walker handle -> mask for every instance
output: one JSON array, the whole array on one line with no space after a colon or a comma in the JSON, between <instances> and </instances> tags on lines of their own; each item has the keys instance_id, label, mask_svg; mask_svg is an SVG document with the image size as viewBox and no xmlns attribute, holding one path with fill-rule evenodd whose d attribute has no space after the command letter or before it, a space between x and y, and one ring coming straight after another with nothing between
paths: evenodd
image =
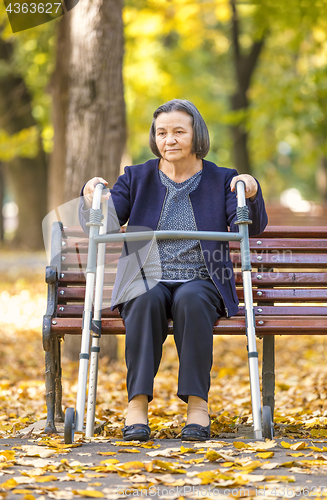
<instances>
[{"instance_id":1,"label":"walker handle","mask_svg":"<svg viewBox=\"0 0 327 500\"><path fill-rule=\"evenodd\" d=\"M245 188L245 182L242 180L237 180L235 188L236 186L237 199L237 203L238 207L243 207L246 205Z\"/></svg>"},{"instance_id":2,"label":"walker handle","mask_svg":"<svg viewBox=\"0 0 327 500\"><path fill-rule=\"evenodd\" d=\"M92 205L92 209L96 210L99 209L100 209L101 203L101 197L104 190L108 188L107 187L104 183L100 182L95 186L94 191Z\"/></svg>"}]
</instances>

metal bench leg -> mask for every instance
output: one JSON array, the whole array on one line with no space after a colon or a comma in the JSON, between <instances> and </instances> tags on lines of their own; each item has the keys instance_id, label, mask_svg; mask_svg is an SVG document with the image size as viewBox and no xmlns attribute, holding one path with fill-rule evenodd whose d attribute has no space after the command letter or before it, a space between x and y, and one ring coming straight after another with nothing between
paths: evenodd
<instances>
[{"instance_id":1,"label":"metal bench leg","mask_svg":"<svg viewBox=\"0 0 327 500\"><path fill-rule=\"evenodd\" d=\"M271 409L272 419L274 415L275 395L275 335L267 335L263 337L263 352L262 375L262 384L263 402L263 406L270 406Z\"/></svg>"},{"instance_id":2,"label":"metal bench leg","mask_svg":"<svg viewBox=\"0 0 327 500\"><path fill-rule=\"evenodd\" d=\"M54 357L55 379L55 422L61 423L64 422L64 415L62 409L62 386L61 381L62 377L61 360L61 344L60 339L54 339Z\"/></svg>"},{"instance_id":3,"label":"metal bench leg","mask_svg":"<svg viewBox=\"0 0 327 500\"><path fill-rule=\"evenodd\" d=\"M45 429L45 433L57 433L54 421L55 403L55 381L54 358L54 343L52 339L50 342L50 351L45 351L45 379L46 395L47 417L47 421Z\"/></svg>"}]
</instances>

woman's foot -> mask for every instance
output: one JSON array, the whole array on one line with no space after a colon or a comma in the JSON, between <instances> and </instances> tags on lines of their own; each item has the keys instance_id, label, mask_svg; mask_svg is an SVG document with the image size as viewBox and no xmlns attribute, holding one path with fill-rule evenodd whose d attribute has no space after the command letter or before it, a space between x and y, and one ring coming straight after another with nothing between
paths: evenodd
<instances>
[{"instance_id":1,"label":"woman's foot","mask_svg":"<svg viewBox=\"0 0 327 500\"><path fill-rule=\"evenodd\" d=\"M148 418L148 396L141 394L142 395L137 395L132 398L128 403L127 416L125 422L125 426L129 426L133 424L147 424Z\"/></svg>"},{"instance_id":2,"label":"woman's foot","mask_svg":"<svg viewBox=\"0 0 327 500\"><path fill-rule=\"evenodd\" d=\"M204 441L210 438L211 426L210 418L208 412L207 402L201 398L194 396L189 396L188 401L187 418L187 422L185 426L182 431L181 436L182 440L193 441Z\"/></svg>"},{"instance_id":3,"label":"woman's foot","mask_svg":"<svg viewBox=\"0 0 327 500\"><path fill-rule=\"evenodd\" d=\"M149 426L144 424L133 424L129 426L124 425L126 426L122 429L123 439L126 441L137 440L141 441L145 441L149 440L151 432L151 430Z\"/></svg>"},{"instance_id":4,"label":"woman's foot","mask_svg":"<svg viewBox=\"0 0 327 500\"><path fill-rule=\"evenodd\" d=\"M196 424L188 424L183 427L181 434L181 439L184 441L205 441L210 438L211 432L211 423L208 423L210 424L206 427Z\"/></svg>"},{"instance_id":5,"label":"woman's foot","mask_svg":"<svg viewBox=\"0 0 327 500\"><path fill-rule=\"evenodd\" d=\"M123 435L123 439L127 441L134 440L146 441L149 439L151 431L148 425L148 395L135 395L129 402L128 406L127 415L124 428L122 430Z\"/></svg>"},{"instance_id":6,"label":"woman's foot","mask_svg":"<svg viewBox=\"0 0 327 500\"><path fill-rule=\"evenodd\" d=\"M208 413L208 406L207 401L199 397L193 396L189 396L188 400L187 417L186 425L193 424L197 424L206 427L210 424L210 419Z\"/></svg>"}]
</instances>

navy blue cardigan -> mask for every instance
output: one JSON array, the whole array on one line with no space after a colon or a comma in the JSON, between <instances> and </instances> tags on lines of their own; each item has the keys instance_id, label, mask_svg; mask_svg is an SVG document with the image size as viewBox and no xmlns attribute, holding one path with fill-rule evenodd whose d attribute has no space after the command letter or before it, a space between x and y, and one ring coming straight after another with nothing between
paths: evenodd
<instances>
[{"instance_id":1,"label":"navy blue cardigan","mask_svg":"<svg viewBox=\"0 0 327 500\"><path fill-rule=\"evenodd\" d=\"M126 167L124 174L120 176L111 190L111 199L109 203L109 211L108 232L115 231L128 221L127 230L156 230L158 225L166 194L167 188L161 183L158 171L159 159L152 159L143 164ZM223 168L203 159L203 170L201 180L198 186L190 195L191 202L198 231L213 231L226 232L229 226L231 231L239 231L235 225L237 202L235 192L231 192L230 187L231 179L239 173L234 169ZM226 316L231 316L236 314L238 310L238 300L236 292L233 268L230 258L228 242L209 241L200 241L208 271L224 302ZM122 302L121 298L131 280L135 275L135 255L141 255L141 264L143 265L149 250L149 243L137 242L126 245L118 264L117 273L112 296L112 309ZM254 201L247 200L250 219L254 222L249 227L250 236L256 236L264 231L268 221L260 185ZM84 210L83 198L81 198L80 215L80 223L86 233L89 210Z\"/></svg>"}]
</instances>

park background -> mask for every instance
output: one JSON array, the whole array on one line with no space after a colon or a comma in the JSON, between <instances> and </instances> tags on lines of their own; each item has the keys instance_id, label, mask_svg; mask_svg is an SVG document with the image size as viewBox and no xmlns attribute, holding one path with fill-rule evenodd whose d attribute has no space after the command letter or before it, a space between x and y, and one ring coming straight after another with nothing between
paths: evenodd
<instances>
[{"instance_id":1,"label":"park background","mask_svg":"<svg viewBox=\"0 0 327 500\"><path fill-rule=\"evenodd\" d=\"M47 213L78 196L82 185L94 175L102 175L112 185L124 166L142 162L149 158L148 132L154 109L164 102L174 98L190 99L198 107L208 125L211 138L211 150L207 158L221 166L237 168L240 173L250 173L260 180L272 225L325 225L327 209L327 5L324 0L125 0L81 0L72 11L57 20L13 34L2 1L0 5L0 207L0 335L0 434L14 435L31 422L45 417L44 362L41 338L42 317L46 310L45 259L41 222ZM276 344L277 397L276 420L290 432L317 425L327 433L326 344L323 337L284 338ZM216 339L210 414L217 416L216 431L231 432L237 422L251 423L251 411L245 339ZM156 381L156 396L150 410L150 421L164 436L169 420L181 425L187 407L176 398L177 355L170 340L166 344L163 363ZM109 419L116 430L122 425L126 402L123 345L118 342L118 351L101 362L97 417ZM75 406L77 365L73 355L68 352L63 364L64 406Z\"/></svg>"}]
</instances>

